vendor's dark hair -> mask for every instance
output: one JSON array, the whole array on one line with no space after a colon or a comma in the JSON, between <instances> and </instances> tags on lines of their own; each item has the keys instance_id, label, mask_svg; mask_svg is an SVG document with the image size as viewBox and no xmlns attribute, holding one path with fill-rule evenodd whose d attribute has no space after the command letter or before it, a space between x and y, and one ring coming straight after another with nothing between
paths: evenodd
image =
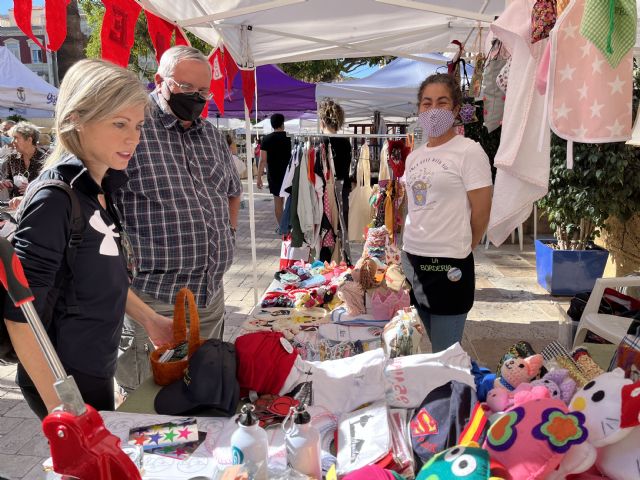
<instances>
[{"instance_id":1,"label":"vendor's dark hair","mask_svg":"<svg viewBox=\"0 0 640 480\"><path fill-rule=\"evenodd\" d=\"M279 113L276 113L272 115L271 114L270 121L272 128L277 129L283 127L285 120L285 118L283 114Z\"/></svg>"},{"instance_id":2,"label":"vendor's dark hair","mask_svg":"<svg viewBox=\"0 0 640 480\"><path fill-rule=\"evenodd\" d=\"M453 108L458 107L462 105L463 98L460 86L452 75L441 73L431 75L424 80L420 85L417 96L418 106L422 100L423 91L428 85L435 84L442 84L448 87L453 103Z\"/></svg>"},{"instance_id":3,"label":"vendor's dark hair","mask_svg":"<svg viewBox=\"0 0 640 480\"><path fill-rule=\"evenodd\" d=\"M337 131L343 127L345 115L343 108L337 103L331 99L324 99L321 103L318 109L318 112L320 119L330 130Z\"/></svg>"}]
</instances>

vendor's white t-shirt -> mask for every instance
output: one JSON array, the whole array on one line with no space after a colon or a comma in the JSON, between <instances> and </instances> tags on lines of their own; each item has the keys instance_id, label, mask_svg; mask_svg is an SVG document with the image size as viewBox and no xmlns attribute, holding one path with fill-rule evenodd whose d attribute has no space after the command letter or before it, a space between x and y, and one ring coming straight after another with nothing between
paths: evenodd
<instances>
[{"instance_id":1,"label":"vendor's white t-shirt","mask_svg":"<svg viewBox=\"0 0 640 480\"><path fill-rule=\"evenodd\" d=\"M491 171L488 157L480 145L476 142L458 134L445 144L435 147L422 146L414 151L407 157L405 170L402 180L405 184L408 201L408 214L405 220L405 228L403 238L403 248L406 252L420 256L433 257L466 258L471 251L472 233L470 221L471 209L467 192L492 185Z\"/></svg>"}]
</instances>

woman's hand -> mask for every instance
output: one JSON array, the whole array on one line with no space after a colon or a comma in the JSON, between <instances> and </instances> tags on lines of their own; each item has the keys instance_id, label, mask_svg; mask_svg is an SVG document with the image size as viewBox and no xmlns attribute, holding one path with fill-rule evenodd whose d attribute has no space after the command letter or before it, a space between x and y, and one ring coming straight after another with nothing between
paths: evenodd
<instances>
[{"instance_id":1,"label":"woman's hand","mask_svg":"<svg viewBox=\"0 0 640 480\"><path fill-rule=\"evenodd\" d=\"M5 179L7 180L3 180L0 182L0 186L3 188L9 189L13 188L13 184L11 180Z\"/></svg>"},{"instance_id":2,"label":"woman's hand","mask_svg":"<svg viewBox=\"0 0 640 480\"><path fill-rule=\"evenodd\" d=\"M18 196L9 200L8 204L8 208L11 210L17 210L23 198L22 196Z\"/></svg>"},{"instance_id":3,"label":"woman's hand","mask_svg":"<svg viewBox=\"0 0 640 480\"><path fill-rule=\"evenodd\" d=\"M19 193L23 196L27 188L28 184L28 182L24 182L26 183L22 183L18 188Z\"/></svg>"},{"instance_id":4,"label":"woman's hand","mask_svg":"<svg viewBox=\"0 0 640 480\"><path fill-rule=\"evenodd\" d=\"M156 313L144 327L151 341L156 347L172 342L174 338L173 335L173 320Z\"/></svg>"}]
</instances>

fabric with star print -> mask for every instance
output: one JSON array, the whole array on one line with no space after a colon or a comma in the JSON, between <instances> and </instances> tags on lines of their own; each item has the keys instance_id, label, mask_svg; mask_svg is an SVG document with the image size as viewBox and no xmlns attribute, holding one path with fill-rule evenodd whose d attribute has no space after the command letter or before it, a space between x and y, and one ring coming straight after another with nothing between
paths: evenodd
<instances>
[{"instance_id":1,"label":"fabric with star print","mask_svg":"<svg viewBox=\"0 0 640 480\"><path fill-rule=\"evenodd\" d=\"M613 68L601 50L581 33L581 22L585 13L585 0L575 0L569 4L565 12L558 20L550 38L551 45L548 104L550 126L557 135L564 139L582 143L604 143L625 141L630 138L632 126L633 51L629 50Z\"/></svg>"},{"instance_id":2,"label":"fabric with star print","mask_svg":"<svg viewBox=\"0 0 640 480\"><path fill-rule=\"evenodd\" d=\"M157 449L180 446L199 441L199 435L196 418L189 418L177 419L171 422L144 426L135 428L130 430L128 443L141 446L145 452L153 450L162 451ZM170 456L175 456L175 448L169 448Z\"/></svg>"}]
</instances>

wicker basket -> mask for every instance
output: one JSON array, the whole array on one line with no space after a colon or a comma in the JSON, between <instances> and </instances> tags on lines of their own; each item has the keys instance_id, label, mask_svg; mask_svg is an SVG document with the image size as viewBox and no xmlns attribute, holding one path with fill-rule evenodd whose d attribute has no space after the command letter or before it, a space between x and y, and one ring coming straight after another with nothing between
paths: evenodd
<instances>
[{"instance_id":1,"label":"wicker basket","mask_svg":"<svg viewBox=\"0 0 640 480\"><path fill-rule=\"evenodd\" d=\"M182 378L185 370L188 365L188 360L194 353L206 340L200 338L199 317L196 303L192 293L188 288L183 288L177 293L174 311L174 319L173 324L174 342L161 346L151 353L150 358L154 380L159 385L168 385ZM189 335L188 356L181 360L170 362L159 362L159 358L166 350L174 348L181 343L187 340L186 313L185 303L188 303L190 323Z\"/></svg>"}]
</instances>

